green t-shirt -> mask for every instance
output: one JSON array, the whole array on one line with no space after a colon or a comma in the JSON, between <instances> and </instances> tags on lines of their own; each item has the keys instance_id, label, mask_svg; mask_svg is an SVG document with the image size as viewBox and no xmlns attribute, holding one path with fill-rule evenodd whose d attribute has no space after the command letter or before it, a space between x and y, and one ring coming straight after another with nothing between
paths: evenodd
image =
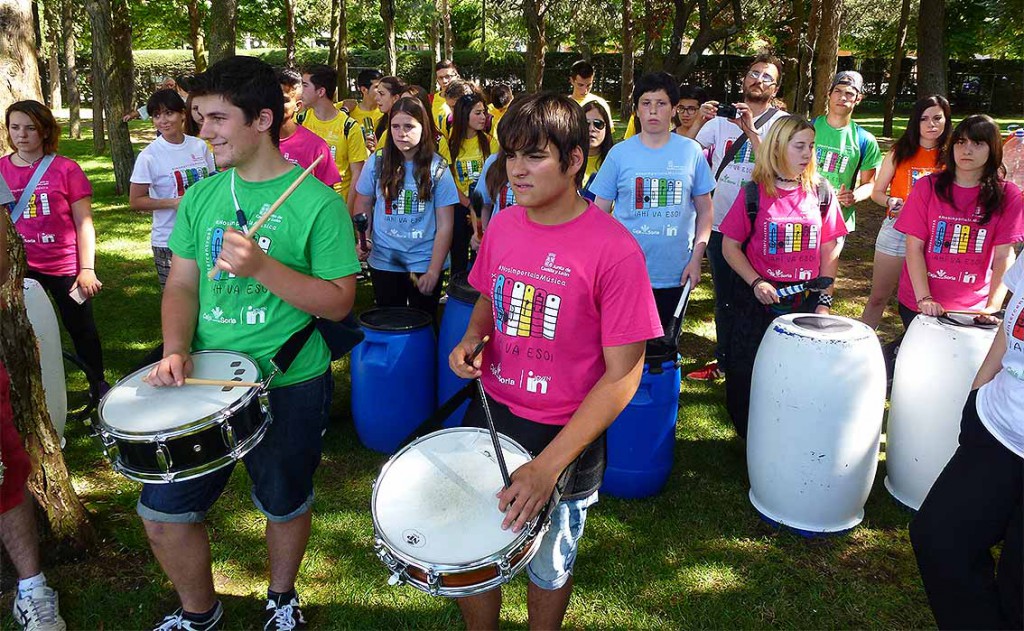
<instances>
[{"instance_id":1,"label":"green t-shirt","mask_svg":"<svg viewBox=\"0 0 1024 631\"><path fill-rule=\"evenodd\" d=\"M859 161L861 171L869 171L878 168L882 162L883 156L873 135L861 128L854 122L842 128L833 128L828 124L825 116L820 116L814 120L815 134L815 147L818 171L833 187L837 192L842 184L849 190L856 188L855 178ZM852 232L855 228L855 207L843 207L842 211L848 230ZM865 155L861 157L859 134L867 139Z\"/></svg>"},{"instance_id":2,"label":"green t-shirt","mask_svg":"<svg viewBox=\"0 0 1024 631\"><path fill-rule=\"evenodd\" d=\"M226 227L238 228L230 184L233 176L239 205L252 225L303 171L296 167L283 175L268 181L254 183L244 181L231 170L201 181L188 189L179 206L169 246L180 257L196 260L200 271L198 317L192 344L193 350L218 349L246 353L257 361L265 378L272 370L270 360L290 336L308 324L311 316L270 293L267 288L252 278L239 278L221 271L213 282L206 278L219 253ZM310 177L303 182L255 235L256 242L272 258L301 273L323 279L331 280L354 274L361 269L354 250L353 229L344 202L331 188ZM319 333L313 333L287 372L274 377L273 387L280 387L314 378L325 371L330 360L328 348Z\"/></svg>"}]
</instances>

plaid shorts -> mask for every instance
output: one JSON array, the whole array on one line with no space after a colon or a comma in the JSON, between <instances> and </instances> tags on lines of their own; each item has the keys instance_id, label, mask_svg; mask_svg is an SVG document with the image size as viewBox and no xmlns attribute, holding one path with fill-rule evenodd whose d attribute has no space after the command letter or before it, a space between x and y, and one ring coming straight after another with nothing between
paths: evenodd
<instances>
[{"instance_id":1,"label":"plaid shorts","mask_svg":"<svg viewBox=\"0 0 1024 631\"><path fill-rule=\"evenodd\" d=\"M172 253L171 249L166 247L152 246L154 261L159 281L161 288L164 288L170 271L172 257Z\"/></svg>"}]
</instances>

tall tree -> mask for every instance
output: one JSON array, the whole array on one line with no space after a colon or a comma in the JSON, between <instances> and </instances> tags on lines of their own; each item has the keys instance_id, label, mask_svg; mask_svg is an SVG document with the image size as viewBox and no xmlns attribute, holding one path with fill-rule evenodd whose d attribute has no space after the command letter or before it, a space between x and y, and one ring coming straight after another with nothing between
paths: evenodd
<instances>
[{"instance_id":1,"label":"tall tree","mask_svg":"<svg viewBox=\"0 0 1024 631\"><path fill-rule=\"evenodd\" d=\"M632 0L622 0L622 40L621 95L620 116L622 120L627 120L632 113L632 95L634 75L634 67L633 20Z\"/></svg>"},{"instance_id":2,"label":"tall tree","mask_svg":"<svg viewBox=\"0 0 1024 631\"><path fill-rule=\"evenodd\" d=\"M18 100L31 99L42 101L43 97L40 80L37 53L33 28L32 0L8 0L0 5L0 64L8 67L0 75L0 110L5 111L10 104ZM0 132L0 151L6 154L9 149L7 134Z\"/></svg>"},{"instance_id":3,"label":"tall tree","mask_svg":"<svg viewBox=\"0 0 1024 631\"><path fill-rule=\"evenodd\" d=\"M945 0L921 0L919 11L917 33L917 94L919 98L934 94L946 96L948 91L947 83L945 29Z\"/></svg>"},{"instance_id":4,"label":"tall tree","mask_svg":"<svg viewBox=\"0 0 1024 631\"><path fill-rule=\"evenodd\" d=\"M331 44L329 50L329 65L337 69L338 92L337 97L339 101L349 97L348 48L348 25L347 10L343 0L332 0L331 35Z\"/></svg>"},{"instance_id":5,"label":"tall tree","mask_svg":"<svg viewBox=\"0 0 1024 631\"><path fill-rule=\"evenodd\" d=\"M669 50L664 63L664 69L680 80L685 79L695 67L702 51L721 41L726 41L741 32L743 25L741 0L673 0L674 12L672 35ZM684 57L682 51L682 44L688 32L688 27L695 11L697 12L697 23L698 29Z\"/></svg>"},{"instance_id":6,"label":"tall tree","mask_svg":"<svg viewBox=\"0 0 1024 631\"><path fill-rule=\"evenodd\" d=\"M793 0L790 4L790 15L783 29L783 45L782 56L785 67L783 71L780 89L780 95L787 105L788 110L796 114L806 113L803 102L798 106L798 95L805 95L807 91L807 81L803 72L805 65L809 76L810 64L810 55L813 51L808 43L807 14L808 5L804 0Z\"/></svg>"},{"instance_id":7,"label":"tall tree","mask_svg":"<svg viewBox=\"0 0 1024 631\"><path fill-rule=\"evenodd\" d=\"M296 26L296 0L283 0L285 11L285 40L286 66L290 68L295 68Z\"/></svg>"},{"instance_id":8,"label":"tall tree","mask_svg":"<svg viewBox=\"0 0 1024 631\"><path fill-rule=\"evenodd\" d=\"M397 72L397 58L396 37L395 14L395 0L380 0L380 15L384 28L384 39L385 65L389 75L395 75Z\"/></svg>"},{"instance_id":9,"label":"tall tree","mask_svg":"<svg viewBox=\"0 0 1024 631\"><path fill-rule=\"evenodd\" d=\"M104 113L105 103L107 99L108 82L105 72L99 69L105 68L107 61L107 54L94 32L91 45L92 61L90 71L90 83L92 91L93 151L95 155L100 155L106 152L106 135L105 130L107 121ZM87 9L91 20L91 11Z\"/></svg>"},{"instance_id":10,"label":"tall tree","mask_svg":"<svg viewBox=\"0 0 1024 631\"><path fill-rule=\"evenodd\" d=\"M893 137L893 122L895 105L902 80L902 65L905 53L905 43L908 27L911 4L910 0L902 0L900 17L893 54L890 64L888 76L888 84L885 96L883 123L883 136Z\"/></svg>"},{"instance_id":11,"label":"tall tree","mask_svg":"<svg viewBox=\"0 0 1024 631\"><path fill-rule=\"evenodd\" d=\"M186 0L189 23L189 36L192 49L194 65L197 73L204 72L207 66L206 57L205 37L202 26L202 8L206 5L201 5L199 0Z\"/></svg>"},{"instance_id":12,"label":"tall tree","mask_svg":"<svg viewBox=\"0 0 1024 631\"><path fill-rule=\"evenodd\" d=\"M117 194L121 195L127 193L134 164L134 153L127 124L121 121L123 115L133 109L133 71L131 41L131 16L127 0L87 0L86 7L90 17L94 42L99 42L100 58L93 72L94 90L98 87L103 97L105 118L108 125Z\"/></svg>"},{"instance_id":13,"label":"tall tree","mask_svg":"<svg viewBox=\"0 0 1024 631\"><path fill-rule=\"evenodd\" d=\"M77 39L75 33L75 26L77 18L80 13L75 0L61 0L61 13L62 23L65 78L65 85L67 93L70 121L70 136L75 139L81 139L81 117L80 110L81 100L77 82L76 52L77 46Z\"/></svg>"},{"instance_id":14,"label":"tall tree","mask_svg":"<svg viewBox=\"0 0 1024 631\"><path fill-rule=\"evenodd\" d=\"M209 22L211 26L207 39L209 46L209 60L210 64L235 54L236 40L237 6L237 0L210 0L209 11Z\"/></svg>"},{"instance_id":15,"label":"tall tree","mask_svg":"<svg viewBox=\"0 0 1024 631\"><path fill-rule=\"evenodd\" d=\"M446 60L451 60L453 55L454 47L450 0L439 0L439 8L443 37L443 50L442 58Z\"/></svg>"},{"instance_id":16,"label":"tall tree","mask_svg":"<svg viewBox=\"0 0 1024 631\"><path fill-rule=\"evenodd\" d=\"M525 79L527 92L538 92L542 86L545 67L545 55L547 50L546 27L546 18L550 0L523 0L522 5L527 34L527 40L525 60L526 64L526 74Z\"/></svg>"},{"instance_id":17,"label":"tall tree","mask_svg":"<svg viewBox=\"0 0 1024 631\"><path fill-rule=\"evenodd\" d=\"M60 442L47 411L40 367L40 356L34 333L25 308L23 280L27 267L23 242L4 210L0 210L0 230L5 230L4 246L12 267L11 277L0 288L0 302L6 305L0 312L0 360L8 369L11 381L11 402L17 429L33 464L27 487L46 514L52 536L59 547L68 546L80 552L85 550L94 537L85 508L75 493L62 453Z\"/></svg>"},{"instance_id":18,"label":"tall tree","mask_svg":"<svg viewBox=\"0 0 1024 631\"><path fill-rule=\"evenodd\" d=\"M821 0L821 11L814 51L814 99L811 112L813 116L819 116L825 112L830 84L836 69L843 0Z\"/></svg>"},{"instance_id":19,"label":"tall tree","mask_svg":"<svg viewBox=\"0 0 1024 631\"><path fill-rule=\"evenodd\" d=\"M44 39L44 47L47 69L47 91L45 95L47 105L52 109L62 108L61 85L61 76L59 60L60 52L60 44L61 20L58 0L44 0L40 3L42 10L42 20Z\"/></svg>"}]
</instances>

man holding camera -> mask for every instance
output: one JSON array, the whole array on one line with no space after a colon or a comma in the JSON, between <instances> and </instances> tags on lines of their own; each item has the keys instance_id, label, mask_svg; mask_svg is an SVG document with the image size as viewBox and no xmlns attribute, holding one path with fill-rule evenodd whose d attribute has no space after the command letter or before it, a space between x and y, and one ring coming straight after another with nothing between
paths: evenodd
<instances>
[{"instance_id":1,"label":"man holding camera","mask_svg":"<svg viewBox=\"0 0 1024 631\"><path fill-rule=\"evenodd\" d=\"M744 78L742 86L743 101L735 104L721 104L716 101L708 101L701 106L699 118L687 132L688 136L695 138L703 147L712 151L712 169L716 182L713 198L714 213L711 236L706 251L710 263L715 294L715 318L717 345L714 361L686 376L692 380L716 380L725 376L723 369L729 334L731 330L727 308L730 302L733 282L733 273L722 253L722 235L718 227L753 172L755 151L775 120L786 115L786 112L771 106L780 82L781 62L774 56L762 53L755 57Z\"/></svg>"}]
</instances>

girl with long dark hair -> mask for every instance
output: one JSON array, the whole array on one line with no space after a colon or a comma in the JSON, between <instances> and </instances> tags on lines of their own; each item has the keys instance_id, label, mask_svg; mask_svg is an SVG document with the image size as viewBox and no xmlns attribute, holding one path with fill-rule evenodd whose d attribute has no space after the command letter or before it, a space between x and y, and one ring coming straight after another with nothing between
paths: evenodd
<instances>
[{"instance_id":1,"label":"girl with long dark hair","mask_svg":"<svg viewBox=\"0 0 1024 631\"><path fill-rule=\"evenodd\" d=\"M589 187L611 149L614 145L611 122L606 109L597 101L589 101L582 107L588 124L589 138L589 145L586 165L583 182L580 192L586 198L593 201L594 195L589 192Z\"/></svg>"},{"instance_id":2,"label":"girl with long dark hair","mask_svg":"<svg viewBox=\"0 0 1024 631\"><path fill-rule=\"evenodd\" d=\"M451 258L452 273L463 271L468 268L468 254L472 234L469 217L471 203L470 199L482 173L484 163L491 154L498 151L498 142L486 132L488 120L485 101L480 94L473 92L461 97L455 103L452 129L449 138L449 147L452 159L451 167L459 193L459 205L456 209Z\"/></svg>"},{"instance_id":3,"label":"girl with long dark hair","mask_svg":"<svg viewBox=\"0 0 1024 631\"><path fill-rule=\"evenodd\" d=\"M407 86L400 78L391 76L381 78L375 88L378 107L383 114L375 127L376 144L375 149L386 145L386 135L389 127L388 114L393 106L401 96Z\"/></svg>"}]
</instances>

